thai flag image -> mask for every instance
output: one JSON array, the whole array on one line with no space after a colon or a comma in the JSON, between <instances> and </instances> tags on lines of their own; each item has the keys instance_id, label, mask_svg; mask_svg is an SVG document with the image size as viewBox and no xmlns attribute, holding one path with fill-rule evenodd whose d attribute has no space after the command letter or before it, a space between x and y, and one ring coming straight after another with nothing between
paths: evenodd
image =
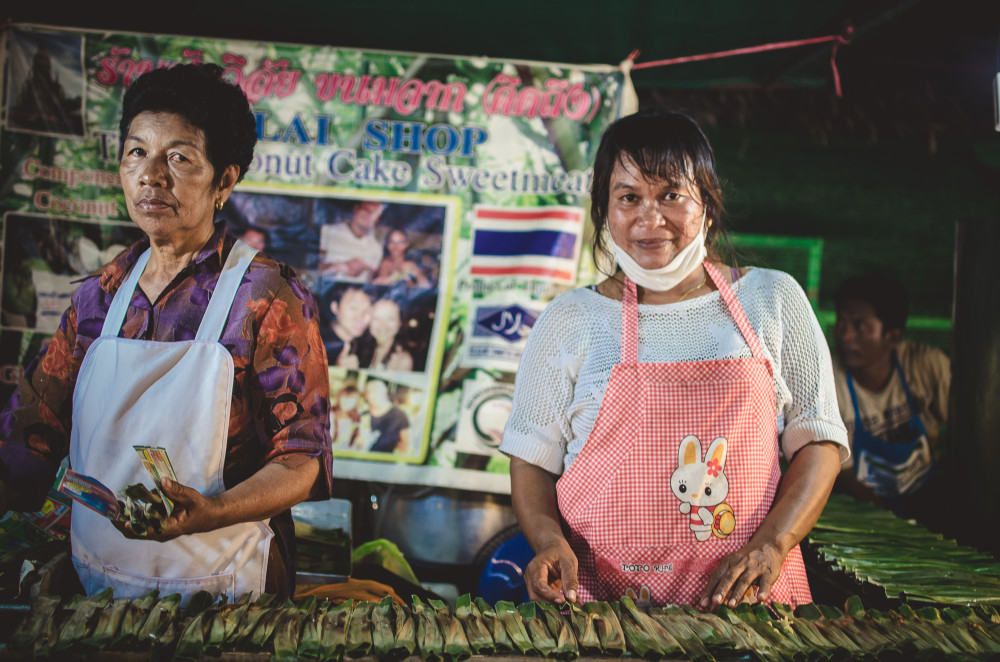
<instances>
[{"instance_id":1,"label":"thai flag image","mask_svg":"<svg viewBox=\"0 0 1000 662\"><path fill-rule=\"evenodd\" d=\"M481 277L526 277L571 284L575 282L582 240L584 212L580 208L564 206L521 208L475 206L474 213L470 274Z\"/></svg>"}]
</instances>

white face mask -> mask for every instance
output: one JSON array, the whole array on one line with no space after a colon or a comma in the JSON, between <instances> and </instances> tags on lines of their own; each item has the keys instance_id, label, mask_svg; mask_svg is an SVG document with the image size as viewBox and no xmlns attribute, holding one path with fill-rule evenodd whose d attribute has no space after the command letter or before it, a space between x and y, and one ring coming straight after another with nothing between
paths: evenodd
<instances>
[{"instance_id":1,"label":"white face mask","mask_svg":"<svg viewBox=\"0 0 1000 662\"><path fill-rule=\"evenodd\" d=\"M643 268L625 251L616 244L608 231L608 238L613 250L616 261L628 278L640 286L651 291L664 292L674 288L703 262L707 255L707 249L704 234L707 209L703 216L698 234L688 245L674 256L668 264L660 268L651 270Z\"/></svg>"},{"instance_id":2,"label":"white face mask","mask_svg":"<svg viewBox=\"0 0 1000 662\"><path fill-rule=\"evenodd\" d=\"M345 396L340 399L340 409L343 411L349 411L355 409L358 403L358 398L356 397Z\"/></svg>"}]
</instances>

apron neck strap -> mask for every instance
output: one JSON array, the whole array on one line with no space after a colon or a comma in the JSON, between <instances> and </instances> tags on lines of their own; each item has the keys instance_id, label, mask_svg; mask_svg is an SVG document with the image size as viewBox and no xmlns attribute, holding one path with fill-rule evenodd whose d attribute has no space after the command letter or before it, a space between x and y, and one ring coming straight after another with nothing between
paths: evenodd
<instances>
[{"instance_id":1,"label":"apron neck strap","mask_svg":"<svg viewBox=\"0 0 1000 662\"><path fill-rule=\"evenodd\" d=\"M242 281L243 276L258 251L238 239L232 249L222 270L195 339L217 341L221 335L237 290ZM117 337L119 333L139 280L150 257L151 249L145 249L116 293L105 319L101 334L102 337Z\"/></svg>"},{"instance_id":2,"label":"apron neck strap","mask_svg":"<svg viewBox=\"0 0 1000 662\"><path fill-rule=\"evenodd\" d=\"M621 364L633 365L638 362L638 316L637 289L635 283L625 275L622 294L623 301L622 312L622 341Z\"/></svg>"},{"instance_id":3,"label":"apron neck strap","mask_svg":"<svg viewBox=\"0 0 1000 662\"><path fill-rule=\"evenodd\" d=\"M704 268L716 286L729 310L738 328L748 345L754 358L763 358L763 349L757 336L734 292L727 281L711 263L706 259L703 263Z\"/></svg>"},{"instance_id":4,"label":"apron neck strap","mask_svg":"<svg viewBox=\"0 0 1000 662\"><path fill-rule=\"evenodd\" d=\"M218 341L222 333L236 294L245 273L258 251L238 239L232 249L221 272L197 333L196 340L207 341Z\"/></svg>"},{"instance_id":5,"label":"apron neck strap","mask_svg":"<svg viewBox=\"0 0 1000 662\"><path fill-rule=\"evenodd\" d=\"M861 422L861 417L857 400L856 391L854 384L854 381L850 373L845 370L846 381L851 399L855 420L855 435L859 434L858 430L864 430L864 426Z\"/></svg>"},{"instance_id":6,"label":"apron neck strap","mask_svg":"<svg viewBox=\"0 0 1000 662\"><path fill-rule=\"evenodd\" d=\"M120 286L115 295L110 306L102 328L101 337L116 337L119 333L139 280L151 255L151 249L147 248L140 256L126 278Z\"/></svg>"},{"instance_id":7,"label":"apron neck strap","mask_svg":"<svg viewBox=\"0 0 1000 662\"><path fill-rule=\"evenodd\" d=\"M634 364L638 362L638 314L637 291L635 283L625 275L622 296L623 300L622 313L622 345L621 364ZM743 308L729 284L709 261L705 260L703 265L719 291L737 326L751 350L753 357L758 358L763 357L763 350L759 340L748 319Z\"/></svg>"},{"instance_id":8,"label":"apron neck strap","mask_svg":"<svg viewBox=\"0 0 1000 662\"><path fill-rule=\"evenodd\" d=\"M908 385L908 383L897 354L894 350L892 353L892 358L895 369L898 375L907 400L907 403L911 411L911 413L916 414L917 408Z\"/></svg>"}]
</instances>

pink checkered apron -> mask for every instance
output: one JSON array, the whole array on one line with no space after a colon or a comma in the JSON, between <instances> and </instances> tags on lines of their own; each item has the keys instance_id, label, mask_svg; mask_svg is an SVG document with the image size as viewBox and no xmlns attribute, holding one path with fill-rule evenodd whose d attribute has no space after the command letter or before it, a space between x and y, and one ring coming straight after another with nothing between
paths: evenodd
<instances>
[{"instance_id":1,"label":"pink checkered apron","mask_svg":"<svg viewBox=\"0 0 1000 662\"><path fill-rule=\"evenodd\" d=\"M635 283L625 278L622 319L623 338L622 359L613 369L595 426L581 453L557 483L558 506L570 530L569 541L579 560L579 600L615 600L629 592L645 598L647 591L653 604L690 604L697 600L722 557L743 547L769 511L780 479L774 386L771 366L743 309L726 280L706 260L704 264L752 352L751 358L663 363L638 363L638 307ZM797 546L787 556L769 599L792 604L809 603L811 598L800 550Z\"/></svg>"}]
</instances>

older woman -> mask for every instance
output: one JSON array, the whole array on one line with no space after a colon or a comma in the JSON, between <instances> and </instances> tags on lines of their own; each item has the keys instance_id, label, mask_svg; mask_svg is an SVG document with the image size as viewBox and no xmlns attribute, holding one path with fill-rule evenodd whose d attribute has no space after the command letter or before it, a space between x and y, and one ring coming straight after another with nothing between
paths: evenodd
<instances>
[{"instance_id":1,"label":"older woman","mask_svg":"<svg viewBox=\"0 0 1000 662\"><path fill-rule=\"evenodd\" d=\"M555 602L615 599L627 593L659 603L735 604L746 597L800 603L811 600L798 544L819 516L847 450L845 430L838 413L829 351L806 296L790 275L767 269L738 270L722 263L711 247L721 236L721 193L711 148L697 124L681 114L639 114L616 121L603 136L595 161L592 202L597 248L608 249L618 266L597 286L574 290L552 301L532 328L517 374L513 406L500 449L510 455L513 503L520 525L536 553L524 574L530 598ZM779 452L790 462L783 476L779 467Z\"/></svg>"},{"instance_id":2,"label":"older woman","mask_svg":"<svg viewBox=\"0 0 1000 662\"><path fill-rule=\"evenodd\" d=\"M135 596L151 588L190 595L201 589L234 595L247 591L289 593L294 587L294 537L289 507L303 500L329 497L331 474L327 364L314 300L290 270L243 244L213 219L251 163L256 133L254 120L243 92L223 80L216 65L187 65L149 72L126 91L120 127L120 173L129 216L148 235L80 284L55 336L30 367L0 418L0 509L32 510L40 504L61 460L68 452L74 471L93 476L115 491L143 480L145 472L133 444L166 448L180 483L166 480L158 487L176 504L162 532L132 531L127 524L111 522L84 508L74 508L72 524L73 561L88 594L110 585L118 596Z\"/></svg>"}]
</instances>

